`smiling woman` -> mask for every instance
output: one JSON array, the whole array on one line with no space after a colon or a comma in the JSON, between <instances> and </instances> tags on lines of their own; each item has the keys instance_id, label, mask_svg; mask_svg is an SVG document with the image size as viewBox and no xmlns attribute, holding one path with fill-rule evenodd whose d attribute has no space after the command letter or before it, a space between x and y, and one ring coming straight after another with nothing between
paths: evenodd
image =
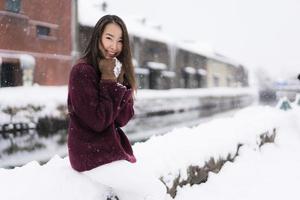
<instances>
[{"instance_id":1,"label":"smiling woman","mask_svg":"<svg viewBox=\"0 0 300 200\"><path fill-rule=\"evenodd\" d=\"M132 117L134 113L133 106L133 92L135 88L134 76L129 45L128 34L124 23L119 17L111 15L106 15L99 20L95 27L91 38L84 55L72 69L70 75L69 84L68 105L70 117L69 135L68 142L70 161L73 168L78 171L86 171L117 160L126 160L130 162L135 162L135 158L132 151L130 144L126 136L121 129ZM114 72L115 64L117 58L121 61L123 70L117 77Z\"/></svg>"},{"instance_id":2,"label":"smiling woman","mask_svg":"<svg viewBox=\"0 0 300 200\"><path fill-rule=\"evenodd\" d=\"M98 171L104 167L110 169L112 179L119 173L133 172L124 180L119 180L125 184L136 183L144 185L143 181L148 182L152 180L139 180L138 176L139 170L133 164L136 160L129 142L121 127L125 126L134 115L133 102L133 94L136 88L128 35L126 27L123 21L118 17L114 15L106 15L99 20L95 26L91 37L83 56L72 69L70 75L68 89L68 108L70 119L68 131L68 144L69 158L71 165L75 170L80 172L93 170L98 176L88 173L85 174L99 182L111 187L115 187L104 180L102 175ZM160 188L161 194L165 194L165 189L162 183L155 179L153 182L153 188ZM119 73L115 73L115 69L118 62L122 65ZM153 196L149 190L140 194L143 196ZM129 188L130 192L136 193L134 188Z\"/></svg>"}]
</instances>

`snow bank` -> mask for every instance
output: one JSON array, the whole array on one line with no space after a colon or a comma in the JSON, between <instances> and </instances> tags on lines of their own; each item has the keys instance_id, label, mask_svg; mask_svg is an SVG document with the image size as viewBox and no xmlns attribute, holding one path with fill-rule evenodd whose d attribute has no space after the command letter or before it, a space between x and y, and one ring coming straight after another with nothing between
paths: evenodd
<instances>
[{"instance_id":1,"label":"snow bank","mask_svg":"<svg viewBox=\"0 0 300 200\"><path fill-rule=\"evenodd\" d=\"M41 106L54 104L57 105L61 104L65 104L67 100L67 86L43 86L36 85L32 86L27 86L8 88L1 88L0 93L0 108L11 106L18 107L23 107L29 105L39 105ZM136 96L137 100L147 98L170 98L170 96L175 98L178 97L204 96L227 96L248 94L249 95L256 95L258 91L254 88L224 88L219 87L217 88L212 88L190 89L181 89L159 90L138 90Z\"/></svg>"},{"instance_id":2,"label":"snow bank","mask_svg":"<svg viewBox=\"0 0 300 200\"><path fill-rule=\"evenodd\" d=\"M203 124L193 128L184 128L176 129L169 133L163 136L155 136L153 137L145 143L139 143L134 145L134 152L136 153L138 160L154 172L157 177L168 177L165 181L167 185L171 185L174 179L180 174L182 179L186 179L187 175L186 169L190 166L202 166L212 157L216 159L221 158L226 158L228 154L235 155L238 144L243 144L251 147L252 148L258 148L260 140L260 135L267 132L272 133L274 128L279 128L281 122L280 121L285 112L268 107L251 107L238 112L234 117L219 119Z\"/></svg>"},{"instance_id":3,"label":"snow bank","mask_svg":"<svg viewBox=\"0 0 300 200\"><path fill-rule=\"evenodd\" d=\"M238 144L244 144L243 148L258 152L259 148L259 135L275 128L277 132L276 144L283 145L288 145L293 144L293 148L298 144L297 152L299 152L300 136L290 135L290 133L300 133L300 109L297 107L288 111L284 111L269 107L250 107L238 112L234 117L214 120L196 127L176 129L169 133L163 136L156 136L143 143L138 143L133 146L134 151L137 157L138 161L134 166L138 169L143 169L145 174L153 174L157 179L161 178L168 185L180 174L183 178L187 176L186 168L192 165L201 166L211 157L219 158L225 156L229 153L234 153ZM41 198L46 199L87 199L106 199L105 196L109 196L114 189L90 179L94 175L88 176L83 173L78 173L71 169L68 158L64 158L54 157L51 161L42 166L34 161L22 167L10 170L0 169L0 177L1 199L28 199L32 200ZM177 198L184 199L191 198L188 193L187 189L181 189ZM136 185L137 189L150 187L144 182L146 175L136 176L143 181L144 185ZM122 182L124 178L117 176L110 176L112 183ZM243 150L240 156L247 156L248 150ZM231 164L225 164L225 171L229 170ZM230 179L229 177L225 177L227 183ZM135 174L126 174L130 176L135 176ZM97 169L100 170L99 175L102 170L101 167ZM216 193L210 189L210 193ZM130 181L125 184L131 185Z\"/></svg>"},{"instance_id":4,"label":"snow bank","mask_svg":"<svg viewBox=\"0 0 300 200\"><path fill-rule=\"evenodd\" d=\"M265 145L259 150L247 147L242 147L239 155L233 163L226 163L218 174L210 173L208 181L204 184L191 186L186 186L178 188L176 200L181 200L192 199L196 197L200 197L207 200L223 199L228 200L236 199L251 200L255 199L260 200L267 199L278 200L287 199L296 200L300 198L299 192L300 178L300 174L299 170L300 164L300 109L295 107L290 111L277 113L277 123L275 124L278 128L278 132L275 145ZM267 118L261 118L256 121L261 124L273 122Z\"/></svg>"}]
</instances>

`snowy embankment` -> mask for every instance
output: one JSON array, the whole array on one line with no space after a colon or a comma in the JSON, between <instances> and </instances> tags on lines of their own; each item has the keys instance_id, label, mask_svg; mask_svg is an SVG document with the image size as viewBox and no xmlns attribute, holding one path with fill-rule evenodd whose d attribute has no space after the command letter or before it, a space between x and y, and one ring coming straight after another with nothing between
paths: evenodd
<instances>
[{"instance_id":1,"label":"snowy embankment","mask_svg":"<svg viewBox=\"0 0 300 200\"><path fill-rule=\"evenodd\" d=\"M20 122L25 123L35 123L39 117L46 117L44 116L52 117L65 118L66 113L67 91L67 86L37 86L27 87L1 88L0 93L0 124L9 123L16 123ZM253 88L203 88L199 89L182 89L160 90L138 90L136 97L137 104L136 111L137 115L143 114L140 110L143 109L148 109L142 112L148 112L150 109L152 112L161 110L161 105L158 101L154 105L148 106L144 105L149 103L148 99L153 100L172 99L185 98L185 100L195 97L224 97L247 96L255 98L257 94L257 90ZM164 105L168 110L180 106L173 102ZM188 107L196 102L186 103L185 107ZM138 104L142 100L141 105ZM182 107L182 100L180 104Z\"/></svg>"},{"instance_id":2,"label":"snowy embankment","mask_svg":"<svg viewBox=\"0 0 300 200\"><path fill-rule=\"evenodd\" d=\"M138 161L135 165L138 169L142 169L149 174L153 174L157 179L161 179L168 188L180 183L173 192L174 199L193 199L197 198L210 199L267 199L271 196L273 200L280 199L287 195L293 199L299 199L299 194L296 186L300 185L300 160L299 156L300 150L300 107L295 104L292 110L284 111L269 107L249 107L237 113L233 117L214 120L192 128L184 128L176 129L163 136L155 136L146 142L135 144L133 148ZM0 168L0 177L1 199L26 199L30 200L39 199L78 199L95 200L104 199L112 192L107 187L90 179L91 175L97 176L96 172L89 175L78 173L71 169L68 159L56 157L43 166L34 161L24 166L10 170ZM235 156L234 162L223 162L222 168L218 174L208 172L208 182L199 185L189 186L191 165L202 169L209 164L208 160L228 160L228 155ZM103 176L103 180L111 179L112 185L124 185L124 190L113 191L122 200L126 190L126 185L132 184L126 181L126 177L136 175L123 173L122 176L107 177ZM276 133L275 144L266 144L261 146L262 134L269 135L274 134L274 129ZM149 186L147 184L139 185L135 183L136 191L143 190ZM245 198L248 194L253 198ZM137 199L134 195L129 199ZM146 177L140 176L141 181Z\"/></svg>"}]
</instances>

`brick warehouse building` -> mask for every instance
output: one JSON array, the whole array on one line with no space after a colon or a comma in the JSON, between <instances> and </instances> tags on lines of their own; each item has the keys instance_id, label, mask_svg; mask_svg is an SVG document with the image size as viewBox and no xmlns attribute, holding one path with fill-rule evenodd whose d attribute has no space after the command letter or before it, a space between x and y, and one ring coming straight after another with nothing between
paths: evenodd
<instances>
[{"instance_id":1,"label":"brick warehouse building","mask_svg":"<svg viewBox=\"0 0 300 200\"><path fill-rule=\"evenodd\" d=\"M72 64L72 39L71 34L72 30L72 0L55 0L47 1L33 0L29 1L23 0L1 0L0 5L0 87L24 85L35 83L43 85L60 85L67 84L68 75Z\"/></svg>"}]
</instances>

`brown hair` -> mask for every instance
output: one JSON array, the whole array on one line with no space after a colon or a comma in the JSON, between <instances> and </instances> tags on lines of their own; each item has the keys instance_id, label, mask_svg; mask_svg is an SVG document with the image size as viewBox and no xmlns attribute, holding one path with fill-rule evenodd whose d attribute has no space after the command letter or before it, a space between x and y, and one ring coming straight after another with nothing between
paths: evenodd
<instances>
[{"instance_id":1,"label":"brown hair","mask_svg":"<svg viewBox=\"0 0 300 200\"><path fill-rule=\"evenodd\" d=\"M118 61L119 59L122 64L122 68L123 66L125 70L124 78L125 84L129 85L132 89L137 90L137 86L135 76L134 68L132 62L132 57L130 48L129 37L127 29L125 24L121 18L115 15L106 15L100 18L94 28L88 44L83 53L83 58L86 62L94 67L100 76L101 73L98 67L99 60L104 58L104 56L98 47L99 41L107 24L114 23L120 26L122 33L122 37L123 45L121 53L117 57Z\"/></svg>"}]
</instances>

